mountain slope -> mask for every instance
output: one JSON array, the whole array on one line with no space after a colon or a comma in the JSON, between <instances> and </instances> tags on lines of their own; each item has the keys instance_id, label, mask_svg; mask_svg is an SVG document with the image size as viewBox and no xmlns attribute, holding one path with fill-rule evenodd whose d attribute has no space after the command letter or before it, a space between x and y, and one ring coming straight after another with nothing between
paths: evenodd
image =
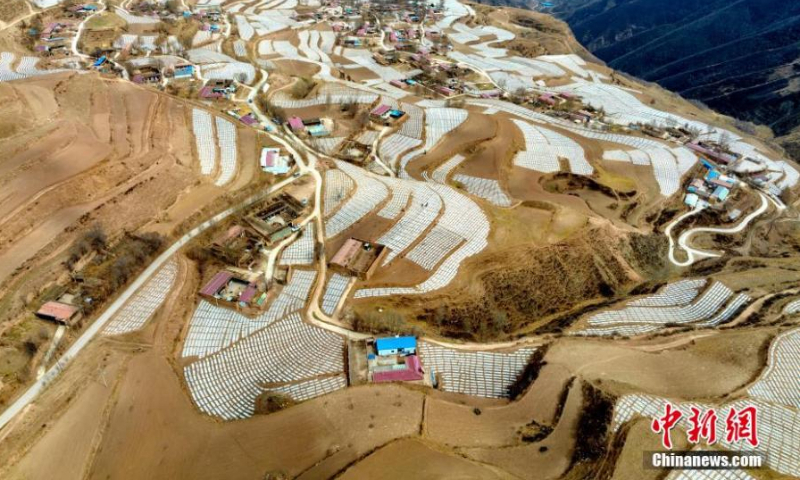
<instances>
[{"instance_id":1,"label":"mountain slope","mask_svg":"<svg viewBox=\"0 0 800 480\"><path fill-rule=\"evenodd\" d=\"M778 2L771 0L615 0L563 0L549 9L542 9L537 3L511 0L516 5L548 11L568 22L580 42L611 67L659 84L688 98L698 100L723 113L745 120L770 126L777 136L786 135L800 126L800 2Z\"/></svg>"}]
</instances>

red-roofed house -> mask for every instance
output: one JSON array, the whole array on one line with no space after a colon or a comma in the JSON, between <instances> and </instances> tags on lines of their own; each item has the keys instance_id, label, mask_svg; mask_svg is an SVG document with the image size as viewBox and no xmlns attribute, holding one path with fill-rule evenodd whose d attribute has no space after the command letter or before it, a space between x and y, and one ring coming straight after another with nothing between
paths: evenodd
<instances>
[{"instance_id":1,"label":"red-roofed house","mask_svg":"<svg viewBox=\"0 0 800 480\"><path fill-rule=\"evenodd\" d=\"M306 128L303 122L298 116L293 116L288 119L288 123L291 129L296 132L305 132Z\"/></svg>"},{"instance_id":2,"label":"red-roofed house","mask_svg":"<svg viewBox=\"0 0 800 480\"><path fill-rule=\"evenodd\" d=\"M71 326L80 319L80 313L78 308L72 305L55 301L48 301L36 312L36 316L43 319L57 322L69 326Z\"/></svg>"},{"instance_id":3,"label":"red-roofed house","mask_svg":"<svg viewBox=\"0 0 800 480\"><path fill-rule=\"evenodd\" d=\"M381 104L370 112L370 120L380 123L384 120L384 118L392 108L389 105Z\"/></svg>"},{"instance_id":4,"label":"red-roofed house","mask_svg":"<svg viewBox=\"0 0 800 480\"><path fill-rule=\"evenodd\" d=\"M280 150L276 148L263 148L260 157L260 165L263 171L275 175L286 175L290 170L289 159L285 156L280 155Z\"/></svg>"},{"instance_id":5,"label":"red-roofed house","mask_svg":"<svg viewBox=\"0 0 800 480\"><path fill-rule=\"evenodd\" d=\"M258 285L254 282L239 278L232 273L227 271L220 271L200 290L199 295L216 304L245 308L249 307L259 292Z\"/></svg>"}]
</instances>

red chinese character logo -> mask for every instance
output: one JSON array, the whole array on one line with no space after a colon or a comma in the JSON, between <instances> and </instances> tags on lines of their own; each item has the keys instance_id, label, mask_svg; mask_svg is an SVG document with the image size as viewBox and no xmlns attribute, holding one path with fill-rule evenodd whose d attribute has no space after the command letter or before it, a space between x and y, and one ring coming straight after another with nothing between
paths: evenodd
<instances>
[{"instance_id":1,"label":"red chinese character logo","mask_svg":"<svg viewBox=\"0 0 800 480\"><path fill-rule=\"evenodd\" d=\"M732 406L726 418L726 441L729 443L737 443L745 439L752 447L756 447L760 444L757 435L757 410L755 406L748 406L738 411Z\"/></svg>"},{"instance_id":2,"label":"red chinese character logo","mask_svg":"<svg viewBox=\"0 0 800 480\"><path fill-rule=\"evenodd\" d=\"M714 408L708 410L701 416L701 410L693 406L691 408L692 414L689 419L691 426L688 432L688 441L694 444L699 443L700 439L705 439L709 446L717 442L717 436L716 423L718 418Z\"/></svg>"},{"instance_id":3,"label":"red chinese character logo","mask_svg":"<svg viewBox=\"0 0 800 480\"><path fill-rule=\"evenodd\" d=\"M672 448L671 435L671 431L683 415L679 410L673 408L671 403L667 402L665 406L665 414L661 417L653 419L651 426L652 431L656 433L662 433L662 443L665 448L670 449Z\"/></svg>"}]
</instances>

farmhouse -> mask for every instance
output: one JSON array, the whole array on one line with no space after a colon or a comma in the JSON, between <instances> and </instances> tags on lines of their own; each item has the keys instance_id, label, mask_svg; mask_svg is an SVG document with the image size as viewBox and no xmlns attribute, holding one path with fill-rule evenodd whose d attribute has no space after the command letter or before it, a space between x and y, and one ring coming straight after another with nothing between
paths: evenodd
<instances>
[{"instance_id":1,"label":"farmhouse","mask_svg":"<svg viewBox=\"0 0 800 480\"><path fill-rule=\"evenodd\" d=\"M244 308L252 305L263 292L258 286L256 282L239 277L228 271L220 271L200 290L199 295L204 298L218 305L224 305Z\"/></svg>"},{"instance_id":2,"label":"farmhouse","mask_svg":"<svg viewBox=\"0 0 800 480\"><path fill-rule=\"evenodd\" d=\"M370 112L370 120L381 125L390 126L405 118L405 112L401 110L392 108L388 105L384 104L380 104Z\"/></svg>"},{"instance_id":3,"label":"farmhouse","mask_svg":"<svg viewBox=\"0 0 800 480\"><path fill-rule=\"evenodd\" d=\"M232 94L236 92L236 87L232 80L228 79L214 79L208 81L200 91L199 96L204 99L208 99L229 98Z\"/></svg>"},{"instance_id":4,"label":"farmhouse","mask_svg":"<svg viewBox=\"0 0 800 480\"><path fill-rule=\"evenodd\" d=\"M363 280L369 279L380 264L382 260L389 252L389 248L383 245L373 243L353 238L349 238L341 247L332 258L329 264L331 270L347 275L355 276Z\"/></svg>"},{"instance_id":5,"label":"farmhouse","mask_svg":"<svg viewBox=\"0 0 800 480\"><path fill-rule=\"evenodd\" d=\"M282 194L265 208L247 217L247 221L251 224L256 231L267 239L270 244L288 237L300 228L292 223L304 213L305 207L302 202L287 194Z\"/></svg>"},{"instance_id":6,"label":"farmhouse","mask_svg":"<svg viewBox=\"0 0 800 480\"><path fill-rule=\"evenodd\" d=\"M261 168L264 172L276 175L286 175L291 170L289 158L280 154L280 150L277 148L263 148L261 152L260 161Z\"/></svg>"}]
</instances>

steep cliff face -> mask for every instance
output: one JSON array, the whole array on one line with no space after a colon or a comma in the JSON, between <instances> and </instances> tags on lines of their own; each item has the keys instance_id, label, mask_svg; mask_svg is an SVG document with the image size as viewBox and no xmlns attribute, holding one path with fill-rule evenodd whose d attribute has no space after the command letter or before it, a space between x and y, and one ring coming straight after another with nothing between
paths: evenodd
<instances>
[{"instance_id":1,"label":"steep cliff face","mask_svg":"<svg viewBox=\"0 0 800 480\"><path fill-rule=\"evenodd\" d=\"M549 12L568 22L580 42L611 67L659 84L688 98L698 100L725 114L771 127L777 136L787 136L800 127L800 2L765 0L571 0L552 1L553 7L543 8L539 2L526 0L491 0Z\"/></svg>"}]
</instances>

